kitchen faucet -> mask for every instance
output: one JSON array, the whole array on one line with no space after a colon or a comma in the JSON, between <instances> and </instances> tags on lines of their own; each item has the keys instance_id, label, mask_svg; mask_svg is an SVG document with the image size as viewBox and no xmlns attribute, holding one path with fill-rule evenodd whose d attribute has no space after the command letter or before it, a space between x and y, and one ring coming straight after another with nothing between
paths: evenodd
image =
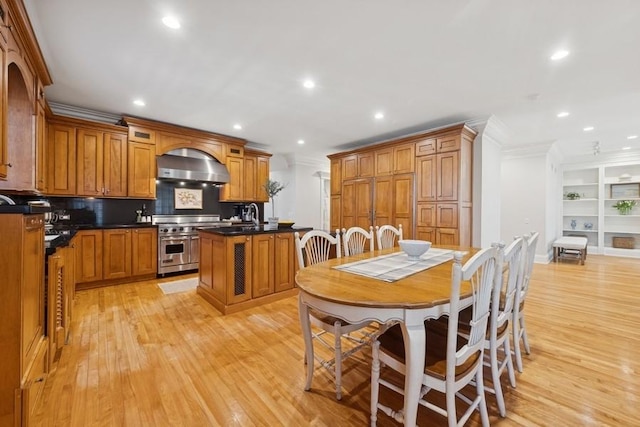
<instances>
[{"instance_id":1,"label":"kitchen faucet","mask_svg":"<svg viewBox=\"0 0 640 427\"><path fill-rule=\"evenodd\" d=\"M259 209L256 203L252 203L249 205L249 209L255 211L251 213L252 217L252 221L255 227L259 227L260 223L259 218Z\"/></svg>"}]
</instances>

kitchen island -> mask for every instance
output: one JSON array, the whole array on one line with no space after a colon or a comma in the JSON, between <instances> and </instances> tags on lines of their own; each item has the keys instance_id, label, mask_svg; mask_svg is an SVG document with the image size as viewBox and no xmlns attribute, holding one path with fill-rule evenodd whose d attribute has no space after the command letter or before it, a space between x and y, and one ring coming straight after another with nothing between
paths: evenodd
<instances>
[{"instance_id":1,"label":"kitchen island","mask_svg":"<svg viewBox=\"0 0 640 427\"><path fill-rule=\"evenodd\" d=\"M268 303L297 294L295 283L295 274L296 270L294 233L309 231L311 227L279 228L271 231L263 226L231 226L229 227L208 228L199 230L200 242L200 260L198 294L224 314L233 313L248 308Z\"/></svg>"}]
</instances>

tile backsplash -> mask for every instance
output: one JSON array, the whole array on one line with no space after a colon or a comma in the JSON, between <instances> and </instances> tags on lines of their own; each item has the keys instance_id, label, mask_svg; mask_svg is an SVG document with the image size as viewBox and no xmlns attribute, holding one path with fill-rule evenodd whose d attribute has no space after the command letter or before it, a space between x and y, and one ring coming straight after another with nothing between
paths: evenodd
<instances>
[{"instance_id":1,"label":"tile backsplash","mask_svg":"<svg viewBox=\"0 0 640 427\"><path fill-rule=\"evenodd\" d=\"M100 225L121 224L136 223L136 210L141 210L144 204L147 214L156 215L179 214L192 215L219 214L223 218L229 218L234 215L236 203L219 201L219 193L220 189L216 186L208 185L204 186L200 183L193 182L182 185L176 182L162 181L156 184L156 200L138 199L106 199L71 197L52 197L20 196L14 199L18 203L25 203L29 200L48 200L52 206L52 210L59 212L63 211L71 215L70 224L96 224ZM202 209L175 209L175 190L181 188L202 189ZM262 203L258 203L262 218L264 216Z\"/></svg>"}]
</instances>

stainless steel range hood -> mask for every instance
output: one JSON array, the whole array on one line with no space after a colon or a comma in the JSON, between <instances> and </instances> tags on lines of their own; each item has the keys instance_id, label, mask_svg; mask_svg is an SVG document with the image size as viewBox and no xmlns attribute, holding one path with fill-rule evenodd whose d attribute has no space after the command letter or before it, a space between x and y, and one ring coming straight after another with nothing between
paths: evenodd
<instances>
[{"instance_id":1,"label":"stainless steel range hood","mask_svg":"<svg viewBox=\"0 0 640 427\"><path fill-rule=\"evenodd\" d=\"M185 148L171 151L163 155L157 157L158 179L193 181L221 184L230 182L230 176L226 166L207 154L197 150Z\"/></svg>"}]
</instances>

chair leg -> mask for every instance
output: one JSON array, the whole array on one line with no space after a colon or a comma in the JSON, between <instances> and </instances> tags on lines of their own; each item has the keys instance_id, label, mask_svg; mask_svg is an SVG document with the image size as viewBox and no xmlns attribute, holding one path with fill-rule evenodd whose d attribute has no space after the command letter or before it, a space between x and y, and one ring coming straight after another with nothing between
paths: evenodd
<instances>
[{"instance_id":1,"label":"chair leg","mask_svg":"<svg viewBox=\"0 0 640 427\"><path fill-rule=\"evenodd\" d=\"M371 413L370 418L370 423L371 427L375 427L377 422L377 408L379 396L379 387L380 371L379 348L380 344L377 340L373 343L372 350L372 360L371 383L371 390L370 409Z\"/></svg>"},{"instance_id":2,"label":"chair leg","mask_svg":"<svg viewBox=\"0 0 640 427\"><path fill-rule=\"evenodd\" d=\"M498 356L498 350L495 345L490 345L490 359L491 371L492 375L493 387L495 394L498 407L501 417L506 417L506 412L504 397L502 391L500 376L500 370Z\"/></svg>"},{"instance_id":3,"label":"chair leg","mask_svg":"<svg viewBox=\"0 0 640 427\"><path fill-rule=\"evenodd\" d=\"M510 385L514 388L516 387L515 370L514 371L513 361L511 356L510 341L508 334L505 339L503 349L505 357L505 361L510 382Z\"/></svg>"},{"instance_id":4,"label":"chair leg","mask_svg":"<svg viewBox=\"0 0 640 427\"><path fill-rule=\"evenodd\" d=\"M335 350L335 361L334 368L335 376L336 396L337 400L341 400L342 396L341 389L342 360L341 337L341 324L338 320L334 325L334 334L335 342L334 346Z\"/></svg>"},{"instance_id":5,"label":"chair leg","mask_svg":"<svg viewBox=\"0 0 640 427\"><path fill-rule=\"evenodd\" d=\"M490 425L488 411L487 407L485 389L484 391L483 372L481 365L477 372L476 377L476 388L478 396L480 396L479 408L481 416L482 426L485 427L489 427ZM453 410L455 415L455 405Z\"/></svg>"},{"instance_id":6,"label":"chair leg","mask_svg":"<svg viewBox=\"0 0 640 427\"><path fill-rule=\"evenodd\" d=\"M449 427L457 427L458 424L456 406L456 400L455 391L447 387L445 394L446 398L446 403L447 421ZM481 371L482 367L479 368Z\"/></svg>"},{"instance_id":7,"label":"chair leg","mask_svg":"<svg viewBox=\"0 0 640 427\"><path fill-rule=\"evenodd\" d=\"M520 343L521 335L519 322L518 318L513 324L513 328L514 350L514 355L518 372L523 373L522 358L520 347Z\"/></svg>"},{"instance_id":8,"label":"chair leg","mask_svg":"<svg viewBox=\"0 0 640 427\"><path fill-rule=\"evenodd\" d=\"M520 319L521 325L520 324L522 338L523 340L525 351L528 354L530 354L530 348L529 344L526 330L526 326L524 316L524 315L521 311L520 315Z\"/></svg>"}]
</instances>

